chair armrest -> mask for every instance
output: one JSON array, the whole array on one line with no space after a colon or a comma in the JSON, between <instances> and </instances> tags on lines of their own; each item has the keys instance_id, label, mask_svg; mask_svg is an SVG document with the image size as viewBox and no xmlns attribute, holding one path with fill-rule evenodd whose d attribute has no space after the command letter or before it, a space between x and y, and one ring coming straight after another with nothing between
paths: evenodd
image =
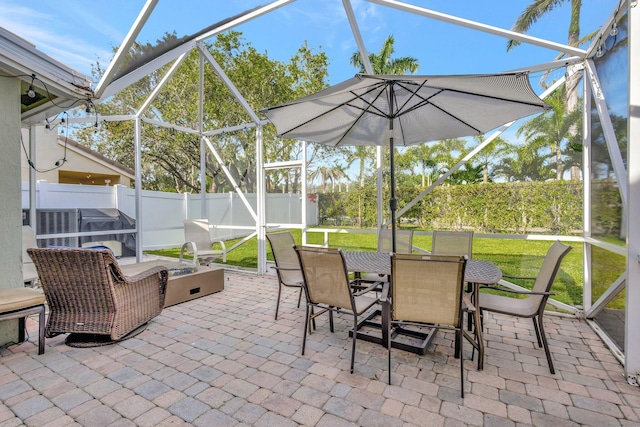
<instances>
[{"instance_id":1,"label":"chair armrest","mask_svg":"<svg viewBox=\"0 0 640 427\"><path fill-rule=\"evenodd\" d=\"M462 309L469 312L475 312L475 306L472 302L469 294L465 293L463 293L462 300L462 305L463 305Z\"/></svg>"},{"instance_id":2,"label":"chair armrest","mask_svg":"<svg viewBox=\"0 0 640 427\"><path fill-rule=\"evenodd\" d=\"M125 281L116 284L115 288L121 307L142 312L153 313L152 317L160 313L164 306L166 294L166 289L169 275L168 268L161 266L156 266L132 276L125 277Z\"/></svg>"},{"instance_id":3,"label":"chair armrest","mask_svg":"<svg viewBox=\"0 0 640 427\"><path fill-rule=\"evenodd\" d=\"M132 276L124 276L124 283L134 283L142 281L151 276L153 276L164 271L168 277L168 268L161 266L156 266Z\"/></svg>"},{"instance_id":4,"label":"chair armrest","mask_svg":"<svg viewBox=\"0 0 640 427\"><path fill-rule=\"evenodd\" d=\"M390 282L383 282L383 286L381 294L379 300L382 303L387 303L389 300Z\"/></svg>"},{"instance_id":5,"label":"chair armrest","mask_svg":"<svg viewBox=\"0 0 640 427\"><path fill-rule=\"evenodd\" d=\"M535 277L526 277L509 275L503 274L502 276L503 278L507 278L523 280L534 280L537 278Z\"/></svg>"},{"instance_id":6,"label":"chair armrest","mask_svg":"<svg viewBox=\"0 0 640 427\"><path fill-rule=\"evenodd\" d=\"M489 289L499 291L512 293L516 294L529 295L556 295L552 292L537 292L526 290L515 290L510 288L494 286L484 285L479 288L482 289Z\"/></svg>"},{"instance_id":7,"label":"chair armrest","mask_svg":"<svg viewBox=\"0 0 640 427\"><path fill-rule=\"evenodd\" d=\"M185 242L182 246L180 251L179 260L182 264L184 257L185 249L186 249L190 246L193 253L193 258L192 262L195 266L196 265L198 264L198 260L197 249L195 242Z\"/></svg>"},{"instance_id":8,"label":"chair armrest","mask_svg":"<svg viewBox=\"0 0 640 427\"><path fill-rule=\"evenodd\" d=\"M276 270L283 271L293 271L300 270L300 268L292 267L285 267L271 266L271 268Z\"/></svg>"},{"instance_id":9,"label":"chair armrest","mask_svg":"<svg viewBox=\"0 0 640 427\"><path fill-rule=\"evenodd\" d=\"M365 282L367 283L371 283L366 288L358 290L358 291L353 293L354 296L359 296L378 289L383 283L387 283L383 281L378 281L380 282ZM350 282L351 288L359 286L359 280L357 279Z\"/></svg>"},{"instance_id":10,"label":"chair armrest","mask_svg":"<svg viewBox=\"0 0 640 427\"><path fill-rule=\"evenodd\" d=\"M215 239L211 241L211 247L207 248L213 250L213 248L212 248L214 243L219 243L221 246L221 250L215 250L221 253L223 262L226 263L226 257L227 251L226 246L223 240L221 239Z\"/></svg>"}]
</instances>

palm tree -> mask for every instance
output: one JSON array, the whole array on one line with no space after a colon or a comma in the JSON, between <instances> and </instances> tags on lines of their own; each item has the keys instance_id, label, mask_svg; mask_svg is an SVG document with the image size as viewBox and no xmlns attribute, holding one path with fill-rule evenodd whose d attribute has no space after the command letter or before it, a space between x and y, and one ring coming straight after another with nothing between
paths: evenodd
<instances>
[{"instance_id":1,"label":"palm tree","mask_svg":"<svg viewBox=\"0 0 640 427\"><path fill-rule=\"evenodd\" d=\"M373 147L365 146L355 146L347 158L347 167L349 167L353 162L358 161L359 163L359 173L360 187L363 188L364 186L365 171L366 161L374 158L375 156L373 151Z\"/></svg>"},{"instance_id":2,"label":"palm tree","mask_svg":"<svg viewBox=\"0 0 640 427\"><path fill-rule=\"evenodd\" d=\"M518 136L524 135L526 141L534 147L550 146L555 156L556 170L556 179L561 180L563 175L562 152L562 146L566 144L572 138L571 129L576 128L580 120L581 114L579 110L575 109L567 113L565 109L564 99L565 87L563 85L544 100L553 108L531 119L522 125L517 132Z\"/></svg>"},{"instance_id":3,"label":"palm tree","mask_svg":"<svg viewBox=\"0 0 640 427\"><path fill-rule=\"evenodd\" d=\"M478 153L477 152L476 157L482 166L483 172L483 183L488 183L490 178L489 167L491 164L495 163L494 159L505 151L505 148L507 144L505 140L500 137L494 139ZM485 139L484 135L477 135L473 137L477 144L478 145L482 144Z\"/></svg>"},{"instance_id":4,"label":"palm tree","mask_svg":"<svg viewBox=\"0 0 640 427\"><path fill-rule=\"evenodd\" d=\"M475 166L469 162L467 162L461 167L457 170L448 178L448 182L452 184L475 184L483 182L483 174L484 166L483 164L479 164Z\"/></svg>"},{"instance_id":5,"label":"palm tree","mask_svg":"<svg viewBox=\"0 0 640 427\"><path fill-rule=\"evenodd\" d=\"M399 74L414 73L418 70L419 64L416 58L407 56L392 59L391 56L395 51L394 46L395 41L393 35L388 36L378 54L370 53L368 55L374 74ZM359 50L352 54L350 61L351 65L359 69L360 74L366 72Z\"/></svg>"},{"instance_id":6,"label":"palm tree","mask_svg":"<svg viewBox=\"0 0 640 427\"><path fill-rule=\"evenodd\" d=\"M553 172L546 163L549 157L548 155L540 155L535 148L528 144L523 146L510 146L508 150L512 156L505 157L495 166L494 171L495 176L501 177L509 182L542 181L549 179L553 177Z\"/></svg>"},{"instance_id":7,"label":"palm tree","mask_svg":"<svg viewBox=\"0 0 640 427\"><path fill-rule=\"evenodd\" d=\"M333 185L333 189L335 189L335 182L341 178L345 176L345 175L341 167L337 166L332 168L323 165L318 167L315 171L311 172L308 176L311 181L315 180L316 177L320 177L321 183L322 192L326 194L326 189L328 181L331 181Z\"/></svg>"},{"instance_id":8,"label":"palm tree","mask_svg":"<svg viewBox=\"0 0 640 427\"><path fill-rule=\"evenodd\" d=\"M401 159L408 158L407 162L420 165L421 175L421 186L424 188L431 185L432 179L455 164L455 160L452 156L452 152L458 151L463 152L466 141L459 138L453 138L440 141L434 144L422 144L410 147Z\"/></svg>"},{"instance_id":9,"label":"palm tree","mask_svg":"<svg viewBox=\"0 0 640 427\"><path fill-rule=\"evenodd\" d=\"M512 27L513 31L525 33L543 16L559 6L564 2L571 1L571 14L568 32L568 45L573 46L577 46L588 39L580 40L580 15L582 0L533 0L520 15ZM565 102L566 111L573 111L576 107L578 103L578 85L580 78L579 73L574 73L568 78L566 83L567 87ZM520 43L514 40L509 40L507 47L508 51Z\"/></svg>"}]
</instances>

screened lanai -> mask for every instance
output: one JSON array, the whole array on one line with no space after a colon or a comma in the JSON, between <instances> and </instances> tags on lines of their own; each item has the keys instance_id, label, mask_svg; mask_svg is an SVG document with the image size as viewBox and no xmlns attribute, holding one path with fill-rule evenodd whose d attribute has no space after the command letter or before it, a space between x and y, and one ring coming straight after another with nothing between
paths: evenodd
<instances>
[{"instance_id":1,"label":"screened lanai","mask_svg":"<svg viewBox=\"0 0 640 427\"><path fill-rule=\"evenodd\" d=\"M231 79L212 53L207 42L230 30L241 31L260 50L270 48L261 44L256 23L270 27L279 43L290 48L291 55L306 42L312 48L328 43L344 43L343 54L331 60L346 62L353 51L360 52L365 73L375 74L367 55L377 49L388 34L394 35L398 52L419 58L421 65L418 74L476 74L520 70L529 72L532 82L543 99L565 81L577 81L582 100L582 124L583 229L581 236L533 235L501 235L485 237L572 241L583 248L583 307L561 307L576 316L585 318L624 365L628 382L636 385L640 367L640 314L637 310L611 309L613 301L626 307L640 306L640 225L632 215L640 210L640 84L638 79L640 51L640 14L635 1L610 1L597 26L583 31L597 30L592 39L576 47L567 45L566 26L561 23L556 34L523 34L512 31L487 8L483 15L470 16L457 5L436 5L426 1L403 2L390 0L372 0L361 2L346 0L325 1L323 18L305 16L307 1L281 0L268 3L249 1L233 3L234 13L222 16L211 10L193 19L187 27L177 29L176 37L169 43L151 44L144 55L132 55L132 48L163 37L156 28L174 32L169 23L158 25L170 15L174 3L148 0L142 9L95 89L97 105L149 75L159 76L151 84L149 97L134 111L125 114L100 116L100 122L133 122L136 170L137 230L140 238L145 216L139 203L142 190L141 150L144 132L151 128L165 128L195 136L200 143L201 159L200 175L202 200L200 216L207 218L206 157L212 155L255 222L244 226L249 236L258 236L258 274L264 274L267 268L266 231L277 226L302 228L304 240L308 230L303 202L301 224L284 224L268 221L265 182L266 170L298 168L303 176L307 176L307 147L303 142L296 158L265 160L264 145L265 130L270 124L258 111L268 105L256 105L244 98L242 84ZM194 50L199 58L199 91L193 113L197 126L188 126L178 121L167 121L157 115L154 106L162 96L163 88ZM227 169L225 156L213 142L217 138L235 133L250 134L255 143L255 206L247 200L243 184ZM210 76L225 86L231 98L243 108L244 117L213 128L206 127L206 94ZM399 208L399 217L503 133L515 132L508 124L486 135L484 140L457 164L439 177L412 202ZM596 203L604 181L613 182L617 193L611 202L621 207L615 214L621 226L613 235L605 225L604 205ZM385 226L388 216L386 203L382 196L383 148L377 150L378 204L377 226ZM612 257L626 257L625 268L617 271L615 279L603 283L602 271ZM350 75L329 66L330 84L353 77L357 68ZM446 45L449 53L446 57L430 56L429 44ZM291 20L309 18L306 32L292 31ZM331 40L322 34L349 33L349 40ZM515 40L521 44L510 53L506 49L507 40ZM478 50L482 53L482 60L464 60ZM306 180L301 179L301 200L306 200ZM141 258L144 240L137 238L137 255ZM624 330L623 336L612 336L614 330ZM544 79L548 84L546 89L537 84ZM443 65L457 64L453 70Z\"/></svg>"}]
</instances>

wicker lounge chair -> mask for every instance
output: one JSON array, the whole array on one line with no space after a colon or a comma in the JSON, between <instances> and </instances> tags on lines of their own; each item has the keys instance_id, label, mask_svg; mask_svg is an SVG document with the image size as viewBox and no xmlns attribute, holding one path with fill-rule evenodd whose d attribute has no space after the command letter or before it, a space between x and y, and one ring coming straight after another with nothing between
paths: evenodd
<instances>
[{"instance_id":1,"label":"wicker lounge chair","mask_svg":"<svg viewBox=\"0 0 640 427\"><path fill-rule=\"evenodd\" d=\"M159 314L163 309L168 272L165 267L154 267L132 277L125 277L110 250L70 248L31 248L26 251L34 261L50 310L45 331L47 338L65 333L91 334L108 336L113 341L121 339Z\"/></svg>"}]
</instances>

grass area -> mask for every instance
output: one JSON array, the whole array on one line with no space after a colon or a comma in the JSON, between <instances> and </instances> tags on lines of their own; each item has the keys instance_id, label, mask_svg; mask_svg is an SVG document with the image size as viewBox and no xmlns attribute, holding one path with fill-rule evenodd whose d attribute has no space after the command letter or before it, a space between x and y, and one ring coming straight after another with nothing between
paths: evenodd
<instances>
[{"instance_id":1,"label":"grass area","mask_svg":"<svg viewBox=\"0 0 640 427\"><path fill-rule=\"evenodd\" d=\"M532 241L504 239L474 238L473 249L473 259L486 260L495 264L502 270L504 274L525 277L535 277L542 263L544 257L552 242L548 241ZM582 265L583 255L583 245L572 244L573 248L564 259L555 281L552 291L556 293L554 299L572 305L582 305L583 277ZM373 234L359 234L330 233L329 238L329 246L352 251L375 251L377 246L377 236ZM257 239L253 238L227 254L227 264L240 267L257 268ZM429 250L431 246L431 236L414 235L413 242L414 246ZM308 233L307 237L310 244L322 244L324 240L324 233ZM179 257L179 248L157 251L149 251L149 253L165 256ZM297 244L301 244L301 230L291 230ZM238 239L225 242L228 249L242 239ZM530 281L522 281L518 284L525 286L531 285ZM268 259L273 260L268 243Z\"/></svg>"}]
</instances>

